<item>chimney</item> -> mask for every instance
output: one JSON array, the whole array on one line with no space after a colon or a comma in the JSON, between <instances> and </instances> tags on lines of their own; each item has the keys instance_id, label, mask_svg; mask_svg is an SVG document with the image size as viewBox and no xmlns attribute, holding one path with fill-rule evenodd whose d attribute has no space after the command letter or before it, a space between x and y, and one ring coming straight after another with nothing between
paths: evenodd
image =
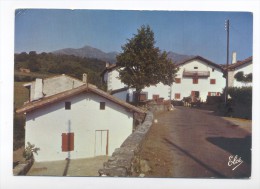
<instances>
[{"instance_id":1,"label":"chimney","mask_svg":"<svg viewBox=\"0 0 260 189\"><path fill-rule=\"evenodd\" d=\"M87 74L85 72L82 77L82 81L85 83L87 83Z\"/></svg>"},{"instance_id":2,"label":"chimney","mask_svg":"<svg viewBox=\"0 0 260 189\"><path fill-rule=\"evenodd\" d=\"M36 78L35 82L34 91L33 100L37 100L43 97L43 80L40 78Z\"/></svg>"},{"instance_id":3,"label":"chimney","mask_svg":"<svg viewBox=\"0 0 260 189\"><path fill-rule=\"evenodd\" d=\"M237 61L237 53L236 52L232 52L232 64L236 63Z\"/></svg>"}]
</instances>

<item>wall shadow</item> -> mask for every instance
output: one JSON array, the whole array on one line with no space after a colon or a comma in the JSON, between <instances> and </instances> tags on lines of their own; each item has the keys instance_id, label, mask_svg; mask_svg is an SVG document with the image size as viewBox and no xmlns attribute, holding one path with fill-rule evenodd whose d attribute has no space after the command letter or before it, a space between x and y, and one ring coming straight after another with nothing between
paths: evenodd
<instances>
[{"instance_id":1,"label":"wall shadow","mask_svg":"<svg viewBox=\"0 0 260 189\"><path fill-rule=\"evenodd\" d=\"M249 163L247 164L251 165L251 155L252 141L252 137L250 136L246 136L248 137L240 138L234 138L216 137L210 137L206 138L207 140L208 141L217 146L221 148L226 151L230 152L231 154L240 156L244 162Z\"/></svg>"},{"instance_id":2,"label":"wall shadow","mask_svg":"<svg viewBox=\"0 0 260 189\"><path fill-rule=\"evenodd\" d=\"M226 176L216 170L211 167L210 167L199 159L197 158L187 151L179 146L168 139L166 138L164 138L165 143L166 142L173 147L177 149L190 158L197 163L203 167L207 170L211 172L216 175L216 177L222 178L226 178Z\"/></svg>"}]
</instances>

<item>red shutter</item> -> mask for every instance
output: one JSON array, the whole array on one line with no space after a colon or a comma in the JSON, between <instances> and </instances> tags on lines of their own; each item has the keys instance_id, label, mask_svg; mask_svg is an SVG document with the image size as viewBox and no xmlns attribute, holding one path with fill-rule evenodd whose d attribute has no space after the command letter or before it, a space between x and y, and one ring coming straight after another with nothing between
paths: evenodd
<instances>
[{"instance_id":1,"label":"red shutter","mask_svg":"<svg viewBox=\"0 0 260 189\"><path fill-rule=\"evenodd\" d=\"M220 92L217 92L217 96L220 96Z\"/></svg>"},{"instance_id":2,"label":"red shutter","mask_svg":"<svg viewBox=\"0 0 260 189\"><path fill-rule=\"evenodd\" d=\"M159 99L159 95L153 95L153 100L155 100L155 101Z\"/></svg>"},{"instance_id":3,"label":"red shutter","mask_svg":"<svg viewBox=\"0 0 260 189\"><path fill-rule=\"evenodd\" d=\"M195 96L195 91L191 91L191 96Z\"/></svg>"},{"instance_id":4,"label":"red shutter","mask_svg":"<svg viewBox=\"0 0 260 189\"><path fill-rule=\"evenodd\" d=\"M211 92L208 92L208 96L211 96Z\"/></svg>"},{"instance_id":5,"label":"red shutter","mask_svg":"<svg viewBox=\"0 0 260 189\"><path fill-rule=\"evenodd\" d=\"M62 133L62 150L63 152L72 151L74 150L74 133Z\"/></svg>"},{"instance_id":6,"label":"red shutter","mask_svg":"<svg viewBox=\"0 0 260 189\"><path fill-rule=\"evenodd\" d=\"M210 84L215 84L216 82L216 80L214 79L210 79Z\"/></svg>"},{"instance_id":7,"label":"red shutter","mask_svg":"<svg viewBox=\"0 0 260 189\"><path fill-rule=\"evenodd\" d=\"M198 78L193 78L193 84L198 84Z\"/></svg>"},{"instance_id":8,"label":"red shutter","mask_svg":"<svg viewBox=\"0 0 260 189\"><path fill-rule=\"evenodd\" d=\"M175 93L175 99L180 99L180 93Z\"/></svg>"},{"instance_id":9,"label":"red shutter","mask_svg":"<svg viewBox=\"0 0 260 189\"><path fill-rule=\"evenodd\" d=\"M175 78L175 83L181 83L181 78Z\"/></svg>"}]
</instances>

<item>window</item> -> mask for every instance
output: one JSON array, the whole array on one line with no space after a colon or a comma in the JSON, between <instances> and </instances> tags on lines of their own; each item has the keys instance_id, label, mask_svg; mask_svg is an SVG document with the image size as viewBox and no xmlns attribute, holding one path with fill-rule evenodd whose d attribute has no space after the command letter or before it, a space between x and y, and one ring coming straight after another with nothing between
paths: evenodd
<instances>
[{"instance_id":1,"label":"window","mask_svg":"<svg viewBox=\"0 0 260 189\"><path fill-rule=\"evenodd\" d=\"M198 78L193 78L193 84L198 84Z\"/></svg>"},{"instance_id":2,"label":"window","mask_svg":"<svg viewBox=\"0 0 260 189\"><path fill-rule=\"evenodd\" d=\"M181 78L175 78L175 83L181 83Z\"/></svg>"},{"instance_id":3,"label":"window","mask_svg":"<svg viewBox=\"0 0 260 189\"><path fill-rule=\"evenodd\" d=\"M74 149L74 133L62 133L62 152L64 152L73 151Z\"/></svg>"},{"instance_id":4,"label":"window","mask_svg":"<svg viewBox=\"0 0 260 189\"><path fill-rule=\"evenodd\" d=\"M198 69L197 65L195 68L194 66L194 69Z\"/></svg>"},{"instance_id":5,"label":"window","mask_svg":"<svg viewBox=\"0 0 260 189\"><path fill-rule=\"evenodd\" d=\"M210 79L210 84L216 84L216 79Z\"/></svg>"},{"instance_id":6,"label":"window","mask_svg":"<svg viewBox=\"0 0 260 189\"><path fill-rule=\"evenodd\" d=\"M212 68L212 72L216 71L215 70L215 68Z\"/></svg>"},{"instance_id":7,"label":"window","mask_svg":"<svg viewBox=\"0 0 260 189\"><path fill-rule=\"evenodd\" d=\"M71 108L71 102L65 102L65 110L70 110Z\"/></svg>"},{"instance_id":8,"label":"window","mask_svg":"<svg viewBox=\"0 0 260 189\"><path fill-rule=\"evenodd\" d=\"M159 99L159 95L153 95L153 100L155 100L155 101Z\"/></svg>"},{"instance_id":9,"label":"window","mask_svg":"<svg viewBox=\"0 0 260 189\"><path fill-rule=\"evenodd\" d=\"M221 93L219 92L208 92L208 96L221 96Z\"/></svg>"},{"instance_id":10,"label":"window","mask_svg":"<svg viewBox=\"0 0 260 189\"><path fill-rule=\"evenodd\" d=\"M100 102L100 110L105 110L105 102Z\"/></svg>"},{"instance_id":11,"label":"window","mask_svg":"<svg viewBox=\"0 0 260 189\"><path fill-rule=\"evenodd\" d=\"M175 93L175 98L176 100L181 98L181 94L179 93Z\"/></svg>"}]
</instances>

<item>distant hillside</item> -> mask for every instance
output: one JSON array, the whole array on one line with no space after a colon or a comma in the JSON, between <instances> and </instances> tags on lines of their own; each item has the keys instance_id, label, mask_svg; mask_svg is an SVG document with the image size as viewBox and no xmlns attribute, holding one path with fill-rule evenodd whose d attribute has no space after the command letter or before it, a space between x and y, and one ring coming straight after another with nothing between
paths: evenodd
<instances>
[{"instance_id":1,"label":"distant hillside","mask_svg":"<svg viewBox=\"0 0 260 189\"><path fill-rule=\"evenodd\" d=\"M168 58L170 58L174 63L178 63L182 62L186 60L195 57L192 55L186 55L175 53L171 51L169 51L168 54Z\"/></svg>"},{"instance_id":2,"label":"distant hillside","mask_svg":"<svg viewBox=\"0 0 260 189\"><path fill-rule=\"evenodd\" d=\"M84 46L84 47L76 49L74 48L67 48L59 50L54 51L52 52L53 54L70 55L79 56L77 57L93 58L108 62L113 63L117 62L116 61L116 55L119 53L115 52L112 52L106 53L100 50L101 49L94 48L90 46Z\"/></svg>"},{"instance_id":3,"label":"distant hillside","mask_svg":"<svg viewBox=\"0 0 260 189\"><path fill-rule=\"evenodd\" d=\"M89 82L98 86L98 87L102 87L102 83L100 79L100 73L105 69L106 63L101 60L93 58L83 58L78 56L62 54L42 53L38 54L34 51L27 53L29 54L25 53L15 54L14 59L15 57L15 81L19 82L23 81L24 82L35 80L36 77L44 78L53 75L62 74L66 74L79 79L82 79L82 74L87 72ZM28 74L21 71L21 68L30 70Z\"/></svg>"},{"instance_id":4,"label":"distant hillside","mask_svg":"<svg viewBox=\"0 0 260 189\"><path fill-rule=\"evenodd\" d=\"M100 50L101 49L94 48L90 46L84 46L84 47L76 49L74 48L67 48L51 52L54 54L68 55L72 55L80 57L90 58L94 58L114 64L115 62L116 64L116 56L120 53L116 52L112 52L106 53ZM168 52L168 56L174 63L178 63L190 58L194 57L193 56L180 54L170 51Z\"/></svg>"}]
</instances>

